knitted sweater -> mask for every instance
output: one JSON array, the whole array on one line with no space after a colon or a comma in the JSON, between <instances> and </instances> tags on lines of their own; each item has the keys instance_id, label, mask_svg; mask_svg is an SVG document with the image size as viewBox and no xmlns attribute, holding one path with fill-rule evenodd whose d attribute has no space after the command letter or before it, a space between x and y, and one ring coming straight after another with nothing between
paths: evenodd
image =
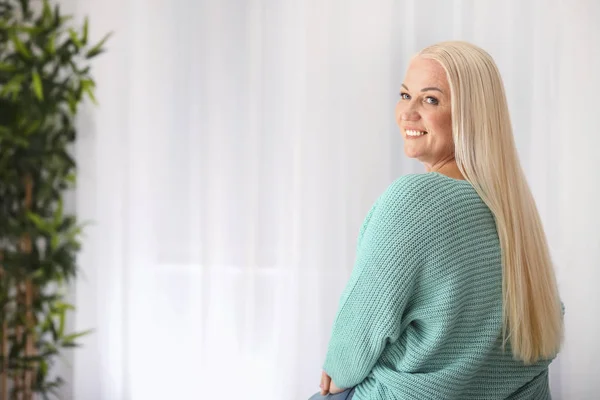
<instances>
[{"instance_id":1,"label":"knitted sweater","mask_svg":"<svg viewBox=\"0 0 600 400\"><path fill-rule=\"evenodd\" d=\"M550 399L548 383L548 360L529 366L513 359L509 344L502 350L502 274L500 245L493 215L469 182L453 179L438 173L409 175L399 178L378 199L368 214L359 233L355 267L340 300L323 369L340 388L356 387L354 400L433 399Z\"/></svg>"}]
</instances>

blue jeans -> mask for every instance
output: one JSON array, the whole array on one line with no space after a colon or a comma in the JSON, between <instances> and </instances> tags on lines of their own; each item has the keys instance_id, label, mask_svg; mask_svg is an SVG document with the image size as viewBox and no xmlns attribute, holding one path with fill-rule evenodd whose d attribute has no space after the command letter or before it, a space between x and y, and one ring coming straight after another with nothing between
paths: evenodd
<instances>
[{"instance_id":1,"label":"blue jeans","mask_svg":"<svg viewBox=\"0 0 600 400\"><path fill-rule=\"evenodd\" d=\"M310 398L309 400L350 400L353 398L355 390L353 389L346 389L345 391L337 394L329 394L324 396L319 393L317 393Z\"/></svg>"}]
</instances>

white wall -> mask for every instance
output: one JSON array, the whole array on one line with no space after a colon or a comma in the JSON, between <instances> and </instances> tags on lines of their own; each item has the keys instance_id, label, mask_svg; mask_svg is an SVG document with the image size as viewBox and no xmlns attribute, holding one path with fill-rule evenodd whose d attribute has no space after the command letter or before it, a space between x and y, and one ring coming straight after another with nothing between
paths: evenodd
<instances>
[{"instance_id":1,"label":"white wall","mask_svg":"<svg viewBox=\"0 0 600 400\"><path fill-rule=\"evenodd\" d=\"M75 355L74 389L75 399L135 399L169 392L172 382L147 376L196 376L190 358L209 353L196 350L205 320L219 313L208 305L225 299L233 321L232 338L236 326L256 328L265 325L273 328L240 341L249 349L258 348L259 367L274 374L256 377L267 388L285 382L300 400L315 388L337 297L351 265L355 231L371 200L391 177L420 169L414 162L404 159L393 121L393 104L409 55L435 40L467 39L488 49L497 60L505 81L519 151L546 226L566 310L566 347L550 369L554 399L595 399L600 391L600 375L595 361L600 359L600 304L597 285L600 281L600 210L595 205L600 195L598 96L600 89L600 2L592 0L475 1L471 0L388 1L201 1L73 0L79 15L90 14L92 31L97 37L109 30L117 30L108 52L95 63L101 107L82 116L83 137L78 147L82 178L77 198L77 211L98 221L81 256L85 276L77 284L77 329L98 328ZM243 236L259 226L259 215L240 211L240 248L233 239L210 236L215 249L205 248L200 258L218 259L226 249L244 265L231 282L225 273L210 281L223 286L202 286L204 274L194 259L204 233L188 221L198 217L198 204L215 204L207 231L224 233L221 221L227 221L236 202L223 203L240 179L258 187L247 192L279 205L271 222L281 227L294 226L291 235L281 228L276 254L285 256L286 278L277 280L253 260L268 259L272 247L260 246L262 236ZM180 200L165 217L144 201L169 189ZM169 326L147 329L156 305L188 314L179 321L171 312ZM154 244L160 248L160 258L145 247L155 218L171 230ZM153 346L171 333L177 331L177 345L191 344L186 351L153 353ZM200 345L215 348L223 321L216 317L209 322L216 333ZM272 304L289 304L285 317L275 320ZM184 157L152 157L187 147ZM323 225L319 212L327 212L337 223ZM184 392L196 382L187 380L176 387ZM144 168L147 161L153 162L157 179ZM226 194L201 195L206 186ZM251 199L249 209L269 213ZM202 145L218 149L218 153L202 152ZM230 287L243 288L234 292L212 293ZM178 363L188 366L181 372L171 368ZM266 301L254 300L263 289ZM230 108L230 99L238 99L237 108ZM177 246L189 246L191 257ZM238 283L251 276L248 285ZM247 376L231 376L242 382ZM254 151L264 151L258 160ZM264 398L279 398L265 392Z\"/></svg>"},{"instance_id":2,"label":"white wall","mask_svg":"<svg viewBox=\"0 0 600 400\"><path fill-rule=\"evenodd\" d=\"M594 1L562 2L556 58L557 79L546 83L555 93L556 106L554 119L559 133L554 137L556 153L555 162L549 165L546 173L550 178L549 185L555 184L556 188L550 191L556 212L546 217L557 225L550 233L558 269L559 284L566 308L565 320L566 328L566 337L564 349L553 370L552 378L558 382L557 398L568 399L597 399L600 395L600 370L597 365L600 354L600 292L597 287L600 282L600 212L598 200L600 196L600 130L597 107L597 95L600 91L600 13L600 2Z\"/></svg>"}]
</instances>

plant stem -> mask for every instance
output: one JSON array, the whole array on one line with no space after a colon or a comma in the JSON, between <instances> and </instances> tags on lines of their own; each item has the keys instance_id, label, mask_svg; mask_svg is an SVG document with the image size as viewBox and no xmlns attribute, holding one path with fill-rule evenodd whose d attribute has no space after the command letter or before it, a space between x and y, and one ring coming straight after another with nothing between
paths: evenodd
<instances>
[{"instance_id":1,"label":"plant stem","mask_svg":"<svg viewBox=\"0 0 600 400\"><path fill-rule=\"evenodd\" d=\"M0 374L0 399L8 399L8 335L8 324L6 320L4 320L2 326L2 330L1 334L2 336L1 345L1 349L0 353L3 358L2 372Z\"/></svg>"},{"instance_id":2,"label":"plant stem","mask_svg":"<svg viewBox=\"0 0 600 400\"><path fill-rule=\"evenodd\" d=\"M2 304L2 324L0 335L0 356L2 356L2 365L0 375L0 399L8 399L8 356L9 352L8 345L8 325L6 304ZM0 282L3 282L5 273L3 268L0 265ZM3 257L2 251L0 254L0 262L2 261Z\"/></svg>"},{"instance_id":3,"label":"plant stem","mask_svg":"<svg viewBox=\"0 0 600 400\"><path fill-rule=\"evenodd\" d=\"M17 389L17 400L25 400L24 396L25 388L25 369L17 370L15 375L14 382L15 389ZM23 287L21 282L16 282L17 290L17 309L20 309L24 302ZM16 325L16 336L21 343L23 343L25 338L24 338L26 331L25 327L20 323ZM23 368L23 365L20 365L20 368Z\"/></svg>"},{"instance_id":4,"label":"plant stem","mask_svg":"<svg viewBox=\"0 0 600 400\"><path fill-rule=\"evenodd\" d=\"M22 288L22 300L24 304L26 313L24 334L25 348L25 357L30 357L34 355L35 351L33 337L35 324L32 311L33 295L33 284L29 278L25 278ZM30 363L27 361L27 367L24 371L23 376L23 400L31 400L33 395L32 388L34 375L33 374L34 370L30 369ZM31 174L27 174L24 179L25 189L24 209L30 210L33 198L33 180ZM21 252L28 254L32 252L32 243L31 238L27 233L22 237L21 244Z\"/></svg>"}]
</instances>

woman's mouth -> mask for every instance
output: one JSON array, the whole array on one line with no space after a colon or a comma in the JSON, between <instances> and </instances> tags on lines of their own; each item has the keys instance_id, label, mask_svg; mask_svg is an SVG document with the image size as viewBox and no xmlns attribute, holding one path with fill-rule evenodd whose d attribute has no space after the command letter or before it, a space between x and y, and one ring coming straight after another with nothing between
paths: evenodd
<instances>
[{"instance_id":1,"label":"woman's mouth","mask_svg":"<svg viewBox=\"0 0 600 400\"><path fill-rule=\"evenodd\" d=\"M409 130L405 130L406 135L410 137L419 137L424 135L428 133L425 131Z\"/></svg>"}]
</instances>

